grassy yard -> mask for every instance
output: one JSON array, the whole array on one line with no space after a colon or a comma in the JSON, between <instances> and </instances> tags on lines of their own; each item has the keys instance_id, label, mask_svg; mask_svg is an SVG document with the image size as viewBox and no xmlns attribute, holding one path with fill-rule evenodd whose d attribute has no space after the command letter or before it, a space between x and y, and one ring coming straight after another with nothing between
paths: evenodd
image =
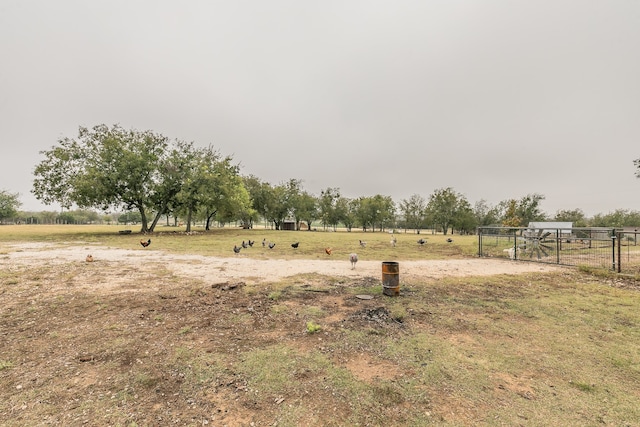
<instances>
[{"instance_id":1,"label":"grassy yard","mask_svg":"<svg viewBox=\"0 0 640 427\"><path fill-rule=\"evenodd\" d=\"M158 425L299 426L631 426L640 425L640 287L631 279L568 268L558 273L460 277L404 282L399 297L382 297L380 278L351 279L314 274L295 276L278 282L216 286L177 276L162 264L116 265L106 262L93 264L71 261L58 264L0 264L0 426L75 425L150 426ZM231 257L233 245L248 240L277 242L273 251L246 253L259 258L274 257L284 262L322 257L324 246L342 255L356 250L365 257L394 260L463 258L475 255L475 237L426 235L428 243L420 247L415 234L397 233L398 246L391 248L389 233L305 232L223 229L188 236L164 227L151 236L151 248L173 253ZM1 226L0 231L0 258L8 259L15 243L47 243L55 248L87 242L94 245L137 249L141 235L119 235L119 227L69 226ZM110 280L119 286L101 287ZM375 296L369 300L359 298L362 294ZM289 245L299 240L297 251Z\"/></svg>"},{"instance_id":2,"label":"grassy yard","mask_svg":"<svg viewBox=\"0 0 640 427\"><path fill-rule=\"evenodd\" d=\"M391 246L391 233L385 232L339 231L335 232L313 231L279 231L261 228L246 230L235 227L218 228L208 232L198 227L194 228L192 233L187 235L183 228L160 226L156 228L156 232L148 235L140 235L131 225L127 227L108 225L99 226L87 225L70 225L66 226L52 225L22 225L20 226L0 226L0 244L4 241L18 241L47 242L59 244L83 242L121 248L139 247L139 241L151 238L153 243L150 248L160 249L176 253L191 253L213 256L230 256L234 245L241 245L242 241L254 240L259 247L263 240L276 243L275 250L270 252L268 256L289 259L323 257L326 246L332 248L337 254L342 255L355 251L363 254L370 253L377 257L391 260L402 259L441 259L450 257L471 256L477 255L477 237L423 233L418 235L414 232L399 232L394 234L397 240L396 248ZM427 239L427 243L422 246L415 242L421 238ZM301 243L295 251L289 246L297 241ZM133 229L131 234L119 234L120 230ZM367 243L365 248L360 247L360 241ZM452 243L446 242L448 238L454 239ZM254 252L251 256L260 256Z\"/></svg>"}]
</instances>

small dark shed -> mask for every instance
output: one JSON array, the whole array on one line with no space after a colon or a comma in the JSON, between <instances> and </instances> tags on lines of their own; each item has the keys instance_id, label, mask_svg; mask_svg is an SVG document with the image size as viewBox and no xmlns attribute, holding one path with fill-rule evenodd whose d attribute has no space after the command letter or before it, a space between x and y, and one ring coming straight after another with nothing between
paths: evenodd
<instances>
[{"instance_id":1,"label":"small dark shed","mask_svg":"<svg viewBox=\"0 0 640 427\"><path fill-rule=\"evenodd\" d=\"M284 221L282 224L282 230L288 230L295 231L296 229L296 225L294 221Z\"/></svg>"}]
</instances>

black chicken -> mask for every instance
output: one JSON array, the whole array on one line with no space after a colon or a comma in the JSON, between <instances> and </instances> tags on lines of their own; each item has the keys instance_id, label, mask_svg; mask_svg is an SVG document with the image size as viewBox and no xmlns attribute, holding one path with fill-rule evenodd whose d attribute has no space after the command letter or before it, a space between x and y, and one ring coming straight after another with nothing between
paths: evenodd
<instances>
[{"instance_id":1,"label":"black chicken","mask_svg":"<svg viewBox=\"0 0 640 427\"><path fill-rule=\"evenodd\" d=\"M250 247L254 247L253 246L255 242L256 241L248 240L248 244Z\"/></svg>"},{"instance_id":2,"label":"black chicken","mask_svg":"<svg viewBox=\"0 0 640 427\"><path fill-rule=\"evenodd\" d=\"M294 242L296 243L292 243L291 246L292 248L297 249L299 245L299 242Z\"/></svg>"},{"instance_id":3,"label":"black chicken","mask_svg":"<svg viewBox=\"0 0 640 427\"><path fill-rule=\"evenodd\" d=\"M237 254L239 254L241 250L241 247L239 247L236 245L234 245L233 251Z\"/></svg>"},{"instance_id":4,"label":"black chicken","mask_svg":"<svg viewBox=\"0 0 640 427\"><path fill-rule=\"evenodd\" d=\"M427 241L426 239L422 238L418 240L417 243L421 245L424 245Z\"/></svg>"},{"instance_id":5,"label":"black chicken","mask_svg":"<svg viewBox=\"0 0 640 427\"><path fill-rule=\"evenodd\" d=\"M141 240L140 243L143 247L148 247L150 245L151 241L151 239L146 240L148 241Z\"/></svg>"},{"instance_id":6,"label":"black chicken","mask_svg":"<svg viewBox=\"0 0 640 427\"><path fill-rule=\"evenodd\" d=\"M276 244L271 242L269 242L268 245L269 249L273 249L274 248Z\"/></svg>"},{"instance_id":7,"label":"black chicken","mask_svg":"<svg viewBox=\"0 0 640 427\"><path fill-rule=\"evenodd\" d=\"M445 240L449 243L452 243L453 241L453 239L449 238L448 238Z\"/></svg>"}]
</instances>

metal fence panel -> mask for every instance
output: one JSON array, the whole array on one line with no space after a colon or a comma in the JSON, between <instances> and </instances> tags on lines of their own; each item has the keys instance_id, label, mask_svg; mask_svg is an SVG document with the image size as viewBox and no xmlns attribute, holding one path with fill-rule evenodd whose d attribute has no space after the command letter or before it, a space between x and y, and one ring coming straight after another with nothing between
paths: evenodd
<instances>
[{"instance_id":1,"label":"metal fence panel","mask_svg":"<svg viewBox=\"0 0 640 427\"><path fill-rule=\"evenodd\" d=\"M637 230L631 231L618 230L616 233L616 243L617 263L616 268L617 272L636 275L640 274L640 234Z\"/></svg>"},{"instance_id":2,"label":"metal fence panel","mask_svg":"<svg viewBox=\"0 0 640 427\"><path fill-rule=\"evenodd\" d=\"M534 262L572 266L582 266L597 268L618 269L617 264L620 260L619 253L616 243L618 239L614 228L538 228L518 227L478 227L478 254L482 257L495 257L506 258L516 261ZM638 254L638 264L640 268L640 250Z\"/></svg>"}]
</instances>

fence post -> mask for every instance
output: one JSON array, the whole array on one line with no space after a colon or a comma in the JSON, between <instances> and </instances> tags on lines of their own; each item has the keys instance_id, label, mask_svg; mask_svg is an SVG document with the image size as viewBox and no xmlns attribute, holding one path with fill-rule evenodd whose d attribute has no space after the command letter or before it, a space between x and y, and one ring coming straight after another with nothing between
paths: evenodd
<instances>
[{"instance_id":1,"label":"fence post","mask_svg":"<svg viewBox=\"0 0 640 427\"><path fill-rule=\"evenodd\" d=\"M621 244L623 232L617 232L617 239L618 265L617 272L620 273L621 273L621 258L622 260L621 251Z\"/></svg>"},{"instance_id":2,"label":"fence post","mask_svg":"<svg viewBox=\"0 0 640 427\"><path fill-rule=\"evenodd\" d=\"M611 236L612 242L612 270L616 271L616 235L615 228L612 233L612 238Z\"/></svg>"},{"instance_id":3,"label":"fence post","mask_svg":"<svg viewBox=\"0 0 640 427\"><path fill-rule=\"evenodd\" d=\"M557 264L560 264L560 259L561 241L561 231L560 229L556 229L556 252Z\"/></svg>"},{"instance_id":4,"label":"fence post","mask_svg":"<svg viewBox=\"0 0 640 427\"><path fill-rule=\"evenodd\" d=\"M481 257L483 256L482 251L482 228L480 227L478 227L478 256Z\"/></svg>"}]
</instances>

